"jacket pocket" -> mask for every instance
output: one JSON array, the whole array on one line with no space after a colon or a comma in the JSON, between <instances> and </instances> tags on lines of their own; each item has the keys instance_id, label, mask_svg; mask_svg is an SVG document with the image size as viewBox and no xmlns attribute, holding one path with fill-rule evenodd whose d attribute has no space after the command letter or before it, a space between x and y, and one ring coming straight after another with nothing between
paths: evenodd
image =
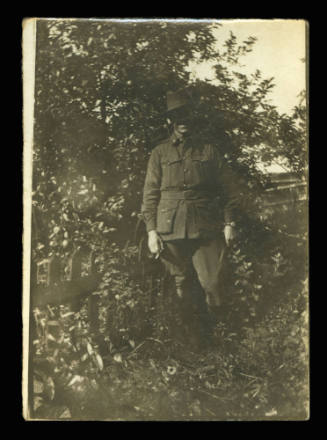
<instances>
[{"instance_id":1,"label":"jacket pocket","mask_svg":"<svg viewBox=\"0 0 327 440\"><path fill-rule=\"evenodd\" d=\"M171 233L173 230L174 222L176 215L178 207L178 200L174 200L170 201L166 201L158 206L157 215L157 231L160 233Z\"/></svg>"},{"instance_id":2,"label":"jacket pocket","mask_svg":"<svg viewBox=\"0 0 327 440\"><path fill-rule=\"evenodd\" d=\"M192 163L193 179L194 179L199 183L209 179L210 174L210 161L205 157L193 157L192 159Z\"/></svg>"},{"instance_id":3,"label":"jacket pocket","mask_svg":"<svg viewBox=\"0 0 327 440\"><path fill-rule=\"evenodd\" d=\"M181 176L182 163L182 159L175 159L177 160L166 161L162 162L163 178L163 186L175 186L176 184L179 180Z\"/></svg>"}]
</instances>

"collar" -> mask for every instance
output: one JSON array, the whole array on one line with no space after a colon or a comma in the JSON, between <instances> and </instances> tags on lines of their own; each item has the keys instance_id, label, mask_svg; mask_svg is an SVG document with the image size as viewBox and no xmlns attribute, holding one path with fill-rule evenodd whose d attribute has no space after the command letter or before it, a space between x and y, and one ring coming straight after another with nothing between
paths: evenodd
<instances>
[{"instance_id":1,"label":"collar","mask_svg":"<svg viewBox=\"0 0 327 440\"><path fill-rule=\"evenodd\" d=\"M175 131L174 131L172 135L171 136L171 140L174 146L176 146L180 145L180 144L185 142L185 137L183 136L178 136Z\"/></svg>"}]
</instances>

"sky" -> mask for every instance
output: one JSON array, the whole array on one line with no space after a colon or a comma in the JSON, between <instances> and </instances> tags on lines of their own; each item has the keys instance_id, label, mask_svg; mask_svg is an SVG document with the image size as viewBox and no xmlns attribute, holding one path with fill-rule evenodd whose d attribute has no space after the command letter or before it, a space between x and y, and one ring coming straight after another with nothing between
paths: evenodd
<instances>
[{"instance_id":1,"label":"sky","mask_svg":"<svg viewBox=\"0 0 327 440\"><path fill-rule=\"evenodd\" d=\"M239 42L246 40L250 36L257 37L257 40L253 47L253 51L241 59L242 65L240 72L247 74L254 73L257 69L261 71L264 78L274 77L275 86L271 93L271 103L277 106L278 110L282 113L291 114L293 107L299 103L299 93L305 88L306 80L306 65L302 60L306 58L305 43L305 22L302 20L232 20L221 20L220 22L223 26L215 32L218 48L228 39L231 31L235 34ZM196 74L201 78L210 77L210 69L207 63L196 67Z\"/></svg>"}]
</instances>

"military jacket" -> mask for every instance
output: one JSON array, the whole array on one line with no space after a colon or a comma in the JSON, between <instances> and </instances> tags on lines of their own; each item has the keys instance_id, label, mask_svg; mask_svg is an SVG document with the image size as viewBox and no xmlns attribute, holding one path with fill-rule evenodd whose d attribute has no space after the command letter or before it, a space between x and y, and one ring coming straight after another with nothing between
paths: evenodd
<instances>
[{"instance_id":1,"label":"military jacket","mask_svg":"<svg viewBox=\"0 0 327 440\"><path fill-rule=\"evenodd\" d=\"M191 239L212 236L222 229L224 222L231 222L236 209L240 206L242 198L242 188L244 184L230 168L219 154L218 149L210 144L204 144L189 137L185 142L177 146L173 136L153 149L148 164L143 195L142 212L147 231L156 230L164 240Z\"/></svg>"}]
</instances>

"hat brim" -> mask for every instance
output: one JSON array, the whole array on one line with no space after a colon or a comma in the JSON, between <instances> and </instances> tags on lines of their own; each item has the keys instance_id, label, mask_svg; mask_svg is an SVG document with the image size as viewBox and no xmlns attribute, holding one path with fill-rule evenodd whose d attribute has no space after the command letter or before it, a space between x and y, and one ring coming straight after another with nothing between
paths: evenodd
<instances>
[{"instance_id":1,"label":"hat brim","mask_svg":"<svg viewBox=\"0 0 327 440\"><path fill-rule=\"evenodd\" d=\"M171 114L174 110L176 110L180 108L186 107L190 107L191 108L193 106L192 103L185 103L183 104L177 105L171 108L166 110L161 113L163 115L167 115L167 116Z\"/></svg>"}]
</instances>

